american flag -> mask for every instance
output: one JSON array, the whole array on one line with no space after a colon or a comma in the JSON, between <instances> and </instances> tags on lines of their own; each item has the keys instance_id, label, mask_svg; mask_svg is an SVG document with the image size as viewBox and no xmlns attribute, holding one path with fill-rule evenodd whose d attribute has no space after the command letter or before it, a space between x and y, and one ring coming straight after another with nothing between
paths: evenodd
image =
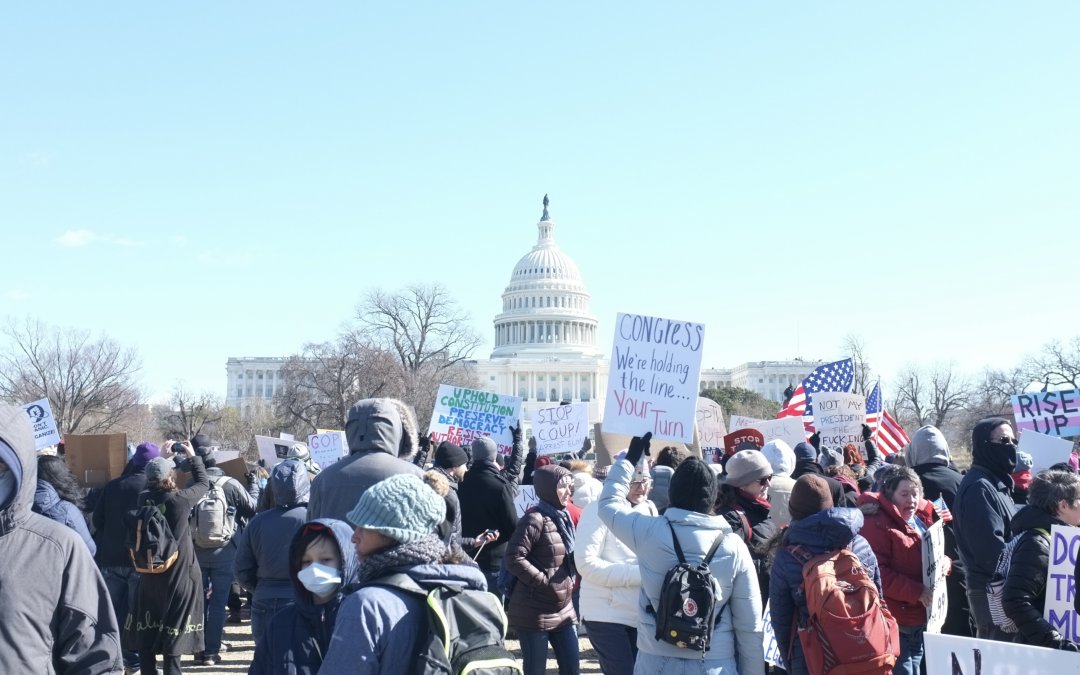
<instances>
[{"instance_id":1,"label":"american flag","mask_svg":"<svg viewBox=\"0 0 1080 675\"><path fill-rule=\"evenodd\" d=\"M938 499L931 501L940 518L944 522L951 522L953 519L951 512L944 500L943 496L939 496Z\"/></svg>"},{"instance_id":2,"label":"american flag","mask_svg":"<svg viewBox=\"0 0 1080 675\"><path fill-rule=\"evenodd\" d=\"M852 358L842 360L822 365L809 374L796 389L785 407L777 414L777 418L785 417L804 416L804 424L812 424L813 416L811 397L816 392L850 392L854 382L854 370Z\"/></svg>"},{"instance_id":3,"label":"american flag","mask_svg":"<svg viewBox=\"0 0 1080 675\"><path fill-rule=\"evenodd\" d=\"M901 451L909 442L909 438L900 425L888 412L884 410L880 387L880 383L877 383L866 401L866 423L873 431L873 437L879 448L886 454L893 454Z\"/></svg>"}]
</instances>

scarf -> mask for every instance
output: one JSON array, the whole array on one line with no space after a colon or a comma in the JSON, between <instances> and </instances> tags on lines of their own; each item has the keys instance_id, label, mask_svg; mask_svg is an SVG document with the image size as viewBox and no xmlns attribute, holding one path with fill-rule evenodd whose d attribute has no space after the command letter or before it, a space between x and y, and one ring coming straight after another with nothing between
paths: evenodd
<instances>
[{"instance_id":1,"label":"scarf","mask_svg":"<svg viewBox=\"0 0 1080 675\"><path fill-rule=\"evenodd\" d=\"M405 567L426 564L432 564L440 562L446 554L446 546L436 533L432 533L417 541L406 544L400 544L384 549L359 561L357 580L359 584L374 580Z\"/></svg>"},{"instance_id":2,"label":"scarf","mask_svg":"<svg viewBox=\"0 0 1080 675\"><path fill-rule=\"evenodd\" d=\"M575 530L570 516L566 509L557 507L540 498L535 507L539 513L553 521L562 540L571 576L577 574L574 558L575 536Z\"/></svg>"}]
</instances>

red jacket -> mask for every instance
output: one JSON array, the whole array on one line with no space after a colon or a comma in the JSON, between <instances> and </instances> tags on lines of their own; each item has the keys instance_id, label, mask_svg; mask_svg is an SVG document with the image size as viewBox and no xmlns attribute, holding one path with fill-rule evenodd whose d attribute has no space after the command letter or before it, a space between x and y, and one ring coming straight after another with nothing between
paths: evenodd
<instances>
[{"instance_id":1,"label":"red jacket","mask_svg":"<svg viewBox=\"0 0 1080 675\"><path fill-rule=\"evenodd\" d=\"M869 543L877 558L880 570L886 605L901 626L925 626L927 618L926 609L918 600L923 590L921 541L921 533L904 521L895 505L882 494L868 492L860 496L859 505L864 514L864 524L860 533ZM915 515L927 528L937 519L932 503L921 499Z\"/></svg>"}]
</instances>

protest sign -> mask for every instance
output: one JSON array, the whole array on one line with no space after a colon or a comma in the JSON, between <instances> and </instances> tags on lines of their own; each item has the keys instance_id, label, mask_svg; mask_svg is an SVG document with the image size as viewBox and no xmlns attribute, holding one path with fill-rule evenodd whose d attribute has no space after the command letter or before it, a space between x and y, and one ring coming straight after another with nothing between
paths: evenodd
<instances>
[{"instance_id":1,"label":"protest sign","mask_svg":"<svg viewBox=\"0 0 1080 675\"><path fill-rule=\"evenodd\" d=\"M616 321L614 341L603 422L606 431L639 436L651 431L654 436L672 438L687 443L693 442L704 326L698 323L677 321L633 314L618 313Z\"/></svg>"},{"instance_id":2,"label":"protest sign","mask_svg":"<svg viewBox=\"0 0 1080 675\"><path fill-rule=\"evenodd\" d=\"M279 432L279 439L289 441L291 442L296 441L294 435L289 433L283 432Z\"/></svg>"},{"instance_id":3,"label":"protest sign","mask_svg":"<svg viewBox=\"0 0 1080 675\"><path fill-rule=\"evenodd\" d=\"M723 440L725 456L730 456L741 450L750 449L760 450L765 443L763 435L755 429L751 428L747 428L731 432L726 435Z\"/></svg>"},{"instance_id":4,"label":"protest sign","mask_svg":"<svg viewBox=\"0 0 1080 675\"><path fill-rule=\"evenodd\" d=\"M33 430L35 445L35 451L58 444L61 439L48 399L44 398L22 406L30 420Z\"/></svg>"},{"instance_id":5,"label":"protest sign","mask_svg":"<svg viewBox=\"0 0 1080 675\"><path fill-rule=\"evenodd\" d=\"M70 434L65 437L65 459L68 466L83 487L96 487L104 485L108 481L121 475L127 462L127 434L85 435L74 435Z\"/></svg>"},{"instance_id":6,"label":"protest sign","mask_svg":"<svg viewBox=\"0 0 1080 675\"><path fill-rule=\"evenodd\" d=\"M313 460L322 470L335 463L348 454L347 440L343 431L333 430L318 430L316 434L310 435L308 439L308 448Z\"/></svg>"},{"instance_id":7,"label":"protest sign","mask_svg":"<svg viewBox=\"0 0 1080 675\"><path fill-rule=\"evenodd\" d=\"M813 394L811 400L813 408L814 424L823 446L841 449L848 444L862 445L862 427L866 419L865 396L856 394L837 392L818 392Z\"/></svg>"},{"instance_id":8,"label":"protest sign","mask_svg":"<svg viewBox=\"0 0 1080 675\"><path fill-rule=\"evenodd\" d=\"M594 444L593 448L596 455L595 466L610 466L613 462L613 457L617 454L628 449L632 437L607 431L601 423L595 423L594 428ZM678 448L684 448L696 457L703 458L702 451L697 442L697 433L692 444L685 444L678 440L653 437L650 442L653 460L664 446L674 446Z\"/></svg>"},{"instance_id":9,"label":"protest sign","mask_svg":"<svg viewBox=\"0 0 1080 675\"><path fill-rule=\"evenodd\" d=\"M270 437L256 435L255 438L259 453L260 459L264 460L266 468L269 469L281 461L287 458L289 449L293 445L293 441Z\"/></svg>"},{"instance_id":10,"label":"protest sign","mask_svg":"<svg viewBox=\"0 0 1080 675\"><path fill-rule=\"evenodd\" d=\"M927 675L1061 675L1068 673L1076 673L1080 667L1080 653L1014 643L938 634L924 633L925 654L923 661Z\"/></svg>"},{"instance_id":11,"label":"protest sign","mask_svg":"<svg viewBox=\"0 0 1080 675\"><path fill-rule=\"evenodd\" d=\"M497 443L500 454L508 454L512 449L512 439L511 426L518 426L522 402L520 397L500 395L488 392L442 384L439 388L428 432L433 435L432 442L436 446L443 441L449 441L463 447L471 443L475 438L489 436Z\"/></svg>"},{"instance_id":12,"label":"protest sign","mask_svg":"<svg viewBox=\"0 0 1080 675\"><path fill-rule=\"evenodd\" d=\"M1075 573L1077 557L1080 552L1080 527L1072 527L1053 525L1051 529L1051 541L1043 618L1055 629L1072 642L1080 642L1080 617L1074 609L1074 599L1076 592Z\"/></svg>"},{"instance_id":13,"label":"protest sign","mask_svg":"<svg viewBox=\"0 0 1080 675\"><path fill-rule=\"evenodd\" d=\"M215 452L216 466L220 469L227 475L239 481L242 485L246 485L247 464L244 459L240 456L240 452L236 450L219 450Z\"/></svg>"},{"instance_id":14,"label":"protest sign","mask_svg":"<svg viewBox=\"0 0 1080 675\"><path fill-rule=\"evenodd\" d=\"M700 444L706 454L710 451L723 448L723 438L727 433L721 406L713 400L698 396L696 407L696 418Z\"/></svg>"},{"instance_id":15,"label":"protest sign","mask_svg":"<svg viewBox=\"0 0 1080 675\"><path fill-rule=\"evenodd\" d=\"M571 452L576 453L581 451L584 441L588 436L588 403L575 403L534 410L532 418L532 434L537 440L537 455L544 455Z\"/></svg>"},{"instance_id":16,"label":"protest sign","mask_svg":"<svg viewBox=\"0 0 1080 675\"><path fill-rule=\"evenodd\" d=\"M945 564L944 531L944 523L939 520L923 532L921 545L923 582L924 587L932 589L932 603L926 608L927 614L926 633L940 633L945 620L948 608L948 601L946 587L946 579L947 569Z\"/></svg>"},{"instance_id":17,"label":"protest sign","mask_svg":"<svg viewBox=\"0 0 1080 675\"><path fill-rule=\"evenodd\" d=\"M765 443L777 440L782 440L792 448L799 443L806 441L806 434L804 425L801 417L788 417L772 420L758 420L754 418L732 415L730 427L732 431L748 428L752 428L762 433Z\"/></svg>"},{"instance_id":18,"label":"protest sign","mask_svg":"<svg viewBox=\"0 0 1080 675\"><path fill-rule=\"evenodd\" d=\"M1073 445L1072 441L1029 430L1021 430L1018 449L1031 455L1033 459L1032 474L1048 468L1054 464L1069 461Z\"/></svg>"},{"instance_id":19,"label":"protest sign","mask_svg":"<svg viewBox=\"0 0 1080 675\"><path fill-rule=\"evenodd\" d=\"M519 519L522 517L527 509L537 504L539 499L536 494L534 486L529 485L527 486L519 486L515 498L515 506L517 510L517 515Z\"/></svg>"},{"instance_id":20,"label":"protest sign","mask_svg":"<svg viewBox=\"0 0 1080 675\"><path fill-rule=\"evenodd\" d=\"M1059 437L1080 435L1080 390L1071 390L1022 393L1011 397L1017 430L1028 430Z\"/></svg>"},{"instance_id":21,"label":"protest sign","mask_svg":"<svg viewBox=\"0 0 1080 675\"><path fill-rule=\"evenodd\" d=\"M777 643L771 619L771 610L769 602L766 602L763 618L763 628L764 658L765 662L779 668L784 668L782 653Z\"/></svg>"}]
</instances>

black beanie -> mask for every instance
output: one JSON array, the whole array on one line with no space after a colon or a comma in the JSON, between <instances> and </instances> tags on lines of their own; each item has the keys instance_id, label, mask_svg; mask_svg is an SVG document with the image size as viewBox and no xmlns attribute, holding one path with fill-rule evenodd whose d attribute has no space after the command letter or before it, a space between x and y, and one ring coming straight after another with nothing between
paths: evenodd
<instances>
[{"instance_id":1,"label":"black beanie","mask_svg":"<svg viewBox=\"0 0 1080 675\"><path fill-rule=\"evenodd\" d=\"M434 456L434 462L435 466L446 469L457 467L468 463L468 456L464 450L459 446L448 441L442 441L436 450Z\"/></svg>"},{"instance_id":2,"label":"black beanie","mask_svg":"<svg viewBox=\"0 0 1080 675\"><path fill-rule=\"evenodd\" d=\"M670 506L704 514L711 514L717 495L717 482L715 474L708 464L696 457L690 457L679 464L671 477L669 487L669 500Z\"/></svg>"}]
</instances>

